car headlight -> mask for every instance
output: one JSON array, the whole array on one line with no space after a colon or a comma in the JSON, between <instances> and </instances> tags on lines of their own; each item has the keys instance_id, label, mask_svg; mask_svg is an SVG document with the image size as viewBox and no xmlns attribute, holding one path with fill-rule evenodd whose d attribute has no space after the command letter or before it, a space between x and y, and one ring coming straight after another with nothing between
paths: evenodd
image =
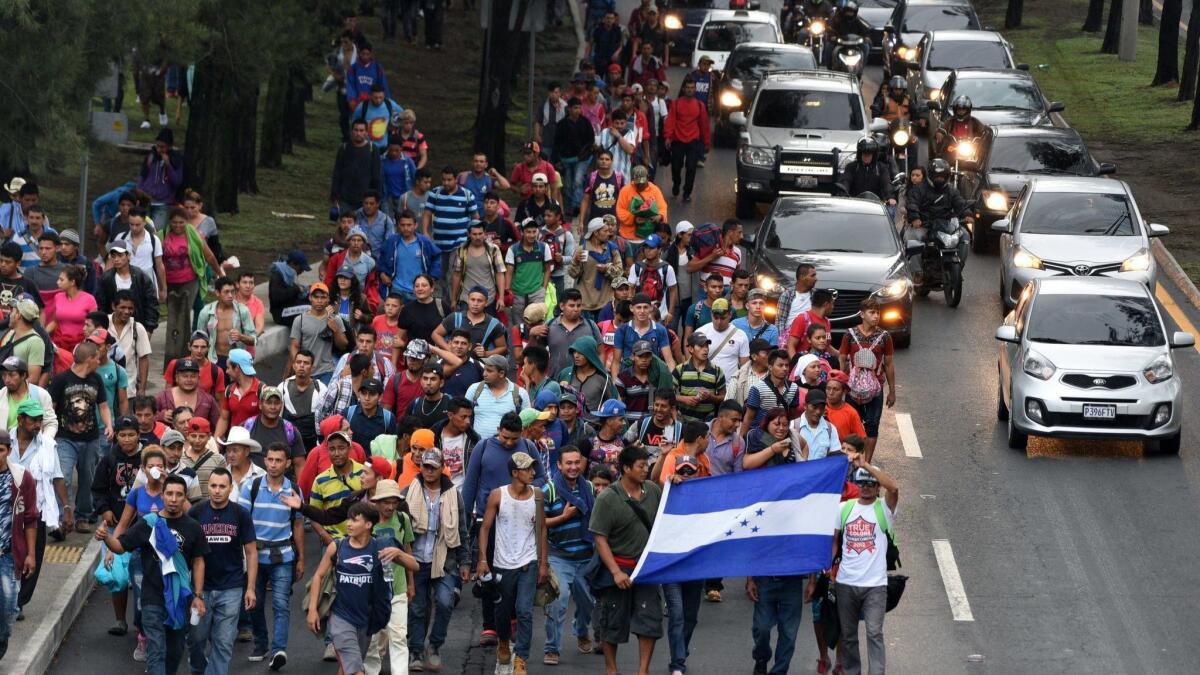
<instances>
[{"instance_id":1,"label":"car headlight","mask_svg":"<svg viewBox=\"0 0 1200 675\"><path fill-rule=\"evenodd\" d=\"M886 299L894 299L902 297L908 292L911 282L905 278L899 278L886 283L883 287L876 291L876 295Z\"/></svg>"},{"instance_id":2,"label":"car headlight","mask_svg":"<svg viewBox=\"0 0 1200 675\"><path fill-rule=\"evenodd\" d=\"M741 97L737 92L730 90L724 90L720 96L720 104L725 107L732 108L740 108L743 102Z\"/></svg>"},{"instance_id":3,"label":"car headlight","mask_svg":"<svg viewBox=\"0 0 1200 675\"><path fill-rule=\"evenodd\" d=\"M956 146L955 152L957 159L967 161L974 161L976 158L977 149L975 143L968 141L960 141Z\"/></svg>"},{"instance_id":4,"label":"car headlight","mask_svg":"<svg viewBox=\"0 0 1200 675\"><path fill-rule=\"evenodd\" d=\"M810 23L809 30L810 34L814 36L821 36L825 31L826 27L824 21L818 20L814 20Z\"/></svg>"},{"instance_id":5,"label":"car headlight","mask_svg":"<svg viewBox=\"0 0 1200 675\"><path fill-rule=\"evenodd\" d=\"M757 277L757 286L762 290L769 293L775 291L778 286L777 281L771 276L763 274L759 274Z\"/></svg>"},{"instance_id":6,"label":"car headlight","mask_svg":"<svg viewBox=\"0 0 1200 675\"><path fill-rule=\"evenodd\" d=\"M671 14L672 15L667 15L664 21L664 27L668 30L679 30L683 28L683 23L679 16Z\"/></svg>"},{"instance_id":7,"label":"car headlight","mask_svg":"<svg viewBox=\"0 0 1200 675\"><path fill-rule=\"evenodd\" d=\"M932 100L939 100L941 97L941 92L940 88L933 87L927 89L927 99Z\"/></svg>"},{"instance_id":8,"label":"car headlight","mask_svg":"<svg viewBox=\"0 0 1200 675\"><path fill-rule=\"evenodd\" d=\"M1022 248L1018 248L1013 257L1013 265L1018 268L1031 269L1042 269L1042 261L1041 259Z\"/></svg>"},{"instance_id":9,"label":"car headlight","mask_svg":"<svg viewBox=\"0 0 1200 675\"><path fill-rule=\"evenodd\" d=\"M1150 270L1151 258L1148 249L1142 249L1132 256L1123 261L1120 270L1122 272L1138 272Z\"/></svg>"},{"instance_id":10,"label":"car headlight","mask_svg":"<svg viewBox=\"0 0 1200 675\"><path fill-rule=\"evenodd\" d=\"M1056 373L1056 368L1052 362L1044 356L1034 350L1028 350L1022 363L1022 368L1025 373L1041 380L1049 380Z\"/></svg>"},{"instance_id":11,"label":"car headlight","mask_svg":"<svg viewBox=\"0 0 1200 675\"><path fill-rule=\"evenodd\" d=\"M765 147L748 145L744 145L739 148L739 159L744 164L759 167L773 167L775 163L775 154L774 149Z\"/></svg>"},{"instance_id":12,"label":"car headlight","mask_svg":"<svg viewBox=\"0 0 1200 675\"><path fill-rule=\"evenodd\" d=\"M1151 383L1159 383L1170 379L1173 375L1173 366L1171 358L1166 354L1162 354L1151 361L1144 369L1143 374L1147 381Z\"/></svg>"},{"instance_id":13,"label":"car headlight","mask_svg":"<svg viewBox=\"0 0 1200 675\"><path fill-rule=\"evenodd\" d=\"M984 194L984 204L987 209L991 211L1002 212L1007 212L1007 195L1001 191L986 191Z\"/></svg>"},{"instance_id":14,"label":"car headlight","mask_svg":"<svg viewBox=\"0 0 1200 675\"><path fill-rule=\"evenodd\" d=\"M901 147L908 145L911 139L911 134L908 128L904 127L900 127L895 130L892 135L892 142L894 146Z\"/></svg>"}]
</instances>

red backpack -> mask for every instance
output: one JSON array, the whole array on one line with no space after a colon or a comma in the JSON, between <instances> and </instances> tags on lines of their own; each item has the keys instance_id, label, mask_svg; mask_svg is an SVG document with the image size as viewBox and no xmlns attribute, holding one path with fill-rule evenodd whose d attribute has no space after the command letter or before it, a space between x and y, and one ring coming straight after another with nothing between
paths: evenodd
<instances>
[{"instance_id":1,"label":"red backpack","mask_svg":"<svg viewBox=\"0 0 1200 675\"><path fill-rule=\"evenodd\" d=\"M721 226L715 223L705 223L696 227L694 231L689 245L690 253L693 258L702 258L708 256L721 242Z\"/></svg>"},{"instance_id":2,"label":"red backpack","mask_svg":"<svg viewBox=\"0 0 1200 675\"><path fill-rule=\"evenodd\" d=\"M637 273L637 281L636 288L638 293L645 294L656 305L661 302L666 292L666 285L664 272L665 264L661 264L654 268L638 262L634 267Z\"/></svg>"}]
</instances>

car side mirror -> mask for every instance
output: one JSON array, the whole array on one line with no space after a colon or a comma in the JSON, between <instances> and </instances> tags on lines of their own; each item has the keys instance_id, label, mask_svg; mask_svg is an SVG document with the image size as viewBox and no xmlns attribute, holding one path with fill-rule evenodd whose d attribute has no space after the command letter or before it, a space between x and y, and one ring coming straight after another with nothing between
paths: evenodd
<instances>
[{"instance_id":1,"label":"car side mirror","mask_svg":"<svg viewBox=\"0 0 1200 675\"><path fill-rule=\"evenodd\" d=\"M1097 175L1109 175L1117 173L1117 168L1116 164L1112 163L1100 163L1097 169Z\"/></svg>"},{"instance_id":2,"label":"car side mirror","mask_svg":"<svg viewBox=\"0 0 1200 675\"><path fill-rule=\"evenodd\" d=\"M747 119L745 113L741 111L735 111L730 114L729 121L732 125L739 127L747 127Z\"/></svg>"},{"instance_id":3,"label":"car side mirror","mask_svg":"<svg viewBox=\"0 0 1200 675\"><path fill-rule=\"evenodd\" d=\"M1027 71L1030 69L1030 65L1026 63L1019 63L1014 67L1018 70Z\"/></svg>"},{"instance_id":4,"label":"car side mirror","mask_svg":"<svg viewBox=\"0 0 1200 675\"><path fill-rule=\"evenodd\" d=\"M1010 221L1007 219L1000 219L995 221L991 225L991 230L996 233L1003 234L1007 234L1011 233Z\"/></svg>"},{"instance_id":5,"label":"car side mirror","mask_svg":"<svg viewBox=\"0 0 1200 675\"><path fill-rule=\"evenodd\" d=\"M921 254L925 248L925 244L919 240L906 240L906 255L910 257Z\"/></svg>"},{"instance_id":6,"label":"car side mirror","mask_svg":"<svg viewBox=\"0 0 1200 675\"><path fill-rule=\"evenodd\" d=\"M1170 345L1171 349L1185 348L1195 346L1195 337L1190 333L1182 331L1177 331L1173 333Z\"/></svg>"},{"instance_id":7,"label":"car side mirror","mask_svg":"<svg viewBox=\"0 0 1200 675\"><path fill-rule=\"evenodd\" d=\"M1063 112L1065 109L1065 103L1055 101L1050 103L1048 107L1048 112L1053 113Z\"/></svg>"},{"instance_id":8,"label":"car side mirror","mask_svg":"<svg viewBox=\"0 0 1200 675\"><path fill-rule=\"evenodd\" d=\"M1012 325L1000 325L995 332L995 339L1000 341L1014 344L1019 342L1016 327Z\"/></svg>"},{"instance_id":9,"label":"car side mirror","mask_svg":"<svg viewBox=\"0 0 1200 675\"><path fill-rule=\"evenodd\" d=\"M869 125L868 130L873 133L878 132L884 132L888 130L890 122L883 118L874 118Z\"/></svg>"},{"instance_id":10,"label":"car side mirror","mask_svg":"<svg viewBox=\"0 0 1200 675\"><path fill-rule=\"evenodd\" d=\"M940 101L930 99L932 100L926 101L926 109L930 111L942 111L942 106Z\"/></svg>"},{"instance_id":11,"label":"car side mirror","mask_svg":"<svg viewBox=\"0 0 1200 675\"><path fill-rule=\"evenodd\" d=\"M1169 227L1165 225L1154 223L1149 223L1149 237L1160 237L1168 235L1170 231Z\"/></svg>"},{"instance_id":12,"label":"car side mirror","mask_svg":"<svg viewBox=\"0 0 1200 675\"><path fill-rule=\"evenodd\" d=\"M915 61L906 61L905 64L906 70L914 73L920 71L920 64Z\"/></svg>"}]
</instances>

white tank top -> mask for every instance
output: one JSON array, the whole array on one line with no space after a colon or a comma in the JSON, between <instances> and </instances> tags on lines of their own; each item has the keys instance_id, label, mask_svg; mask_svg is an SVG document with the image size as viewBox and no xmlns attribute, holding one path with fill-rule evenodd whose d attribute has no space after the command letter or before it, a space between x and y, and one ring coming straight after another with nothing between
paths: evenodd
<instances>
[{"instance_id":1,"label":"white tank top","mask_svg":"<svg viewBox=\"0 0 1200 675\"><path fill-rule=\"evenodd\" d=\"M535 532L536 518L536 500L531 488L528 499L518 500L510 495L509 490L506 486L501 489L501 502L495 524L496 531L495 542L494 567L507 570L517 569L537 559L537 552Z\"/></svg>"}]
</instances>

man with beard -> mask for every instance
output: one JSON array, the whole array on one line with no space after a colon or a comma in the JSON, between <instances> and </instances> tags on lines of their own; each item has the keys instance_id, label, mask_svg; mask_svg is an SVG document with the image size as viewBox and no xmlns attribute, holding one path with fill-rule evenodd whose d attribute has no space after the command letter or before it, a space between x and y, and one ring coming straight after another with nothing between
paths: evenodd
<instances>
[{"instance_id":1,"label":"man with beard","mask_svg":"<svg viewBox=\"0 0 1200 675\"><path fill-rule=\"evenodd\" d=\"M283 403L281 391L275 387L264 387L261 392L260 409L259 414L245 421L242 426L250 432L250 438L257 442L265 449L277 443L281 443L288 448L290 462L297 476L301 472L306 454L305 446L301 432L292 422L282 418ZM265 467L265 455L260 453L251 454L251 460L260 467Z\"/></svg>"}]
</instances>

